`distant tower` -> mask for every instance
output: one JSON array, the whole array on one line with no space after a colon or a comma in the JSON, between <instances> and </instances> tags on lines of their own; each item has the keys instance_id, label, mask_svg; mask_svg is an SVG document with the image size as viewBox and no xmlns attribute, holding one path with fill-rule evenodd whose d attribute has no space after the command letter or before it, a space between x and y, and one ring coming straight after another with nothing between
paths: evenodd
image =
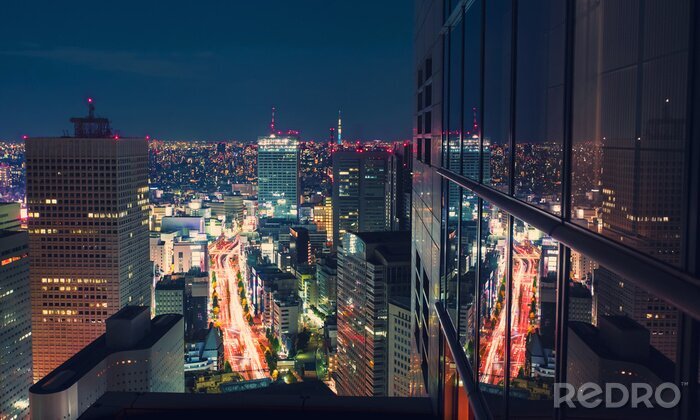
<instances>
[{"instance_id":1,"label":"distant tower","mask_svg":"<svg viewBox=\"0 0 700 420\"><path fill-rule=\"evenodd\" d=\"M337 138L337 143L338 145L342 145L342 125L341 112L339 109L338 118Z\"/></svg>"},{"instance_id":2,"label":"distant tower","mask_svg":"<svg viewBox=\"0 0 700 420\"><path fill-rule=\"evenodd\" d=\"M258 137L258 163L257 167L258 181L258 198L260 211L271 217L278 217L292 219L297 217L297 206L299 202L299 132L294 130L275 131L274 122L274 114L275 108L273 107L270 127L271 133L267 136Z\"/></svg>"},{"instance_id":3,"label":"distant tower","mask_svg":"<svg viewBox=\"0 0 700 420\"><path fill-rule=\"evenodd\" d=\"M275 134L275 108L273 105L272 110L270 128L270 134L273 135Z\"/></svg>"}]
</instances>

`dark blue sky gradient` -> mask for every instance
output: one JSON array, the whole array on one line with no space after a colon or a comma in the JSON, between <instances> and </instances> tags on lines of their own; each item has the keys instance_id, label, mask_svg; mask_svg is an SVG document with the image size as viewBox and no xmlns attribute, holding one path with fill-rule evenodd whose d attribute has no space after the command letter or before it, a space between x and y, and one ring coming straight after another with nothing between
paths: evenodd
<instances>
[{"instance_id":1,"label":"dark blue sky gradient","mask_svg":"<svg viewBox=\"0 0 700 420\"><path fill-rule=\"evenodd\" d=\"M110 118L113 126L125 135L147 135L163 139L252 140L268 130L270 106L276 105L278 127L300 129L304 138L325 139L340 107L344 114L343 137L355 139L402 139L411 136L413 78L412 49L413 1L402 0L152 1L122 1L117 2L63 1L8 1L0 18L0 139L16 139L23 135L57 135L70 128L69 117L86 114L85 97L95 97L97 113Z\"/></svg>"}]
</instances>

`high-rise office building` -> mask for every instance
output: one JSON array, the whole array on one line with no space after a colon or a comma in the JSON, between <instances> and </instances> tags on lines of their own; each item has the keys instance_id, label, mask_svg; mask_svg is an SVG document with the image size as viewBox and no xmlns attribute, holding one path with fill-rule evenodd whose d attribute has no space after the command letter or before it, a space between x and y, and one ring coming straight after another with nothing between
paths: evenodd
<instances>
[{"instance_id":1,"label":"high-rise office building","mask_svg":"<svg viewBox=\"0 0 700 420\"><path fill-rule=\"evenodd\" d=\"M396 143L390 156L390 174L391 178L390 185L391 208L390 212L391 218L391 230L410 230L411 222L411 204L413 152L413 146L410 142Z\"/></svg>"},{"instance_id":2,"label":"high-rise office building","mask_svg":"<svg viewBox=\"0 0 700 420\"><path fill-rule=\"evenodd\" d=\"M389 385L390 379L389 360L394 354L388 339L389 300L396 298L410 299L410 232L362 232L344 234L338 253L337 308L338 342L336 385L339 395L351 396L386 396L390 394ZM408 361L407 357L398 360Z\"/></svg>"},{"instance_id":3,"label":"high-rise office building","mask_svg":"<svg viewBox=\"0 0 700 420\"><path fill-rule=\"evenodd\" d=\"M334 247L338 247L338 242L346 232L363 232L386 231L391 229L391 182L389 156L387 152L341 151L333 154L333 186L332 201L333 209Z\"/></svg>"},{"instance_id":4,"label":"high-rise office building","mask_svg":"<svg viewBox=\"0 0 700 420\"><path fill-rule=\"evenodd\" d=\"M290 228L289 250L292 267L297 268L301 266L311 264L312 256L313 258L311 243L309 230L303 227L296 226Z\"/></svg>"},{"instance_id":5,"label":"high-rise office building","mask_svg":"<svg viewBox=\"0 0 700 420\"><path fill-rule=\"evenodd\" d=\"M148 152L146 138L125 138L112 133L107 119L94 117L94 109L91 101L89 117L72 119L76 129L73 137L47 138L30 138L26 140L27 180L27 203L31 216L28 223L31 266L32 319L34 374L35 381L47 374L104 332L106 319L126 305L150 305L152 268L149 257L148 208Z\"/></svg>"},{"instance_id":6,"label":"high-rise office building","mask_svg":"<svg viewBox=\"0 0 700 420\"><path fill-rule=\"evenodd\" d=\"M697 383L697 351L686 343L696 342L697 304L697 252L698 203L691 192L697 189L695 134L698 125L690 105L697 97L697 52L690 47L698 42L698 11L689 0L659 3L637 0L622 2L579 1L575 2L544 1L526 5L508 0L442 1L416 2L416 100L412 208L412 323L415 330L417 360L436 411L448 419L470 415L491 418L579 416L578 410L561 411L553 405L553 383L615 380L622 377ZM690 400L678 406L679 418L691 417L697 388L679 391Z\"/></svg>"},{"instance_id":7,"label":"high-rise office building","mask_svg":"<svg viewBox=\"0 0 700 420\"><path fill-rule=\"evenodd\" d=\"M297 210L299 202L299 146L297 136L292 134L278 133L273 133L258 138L258 161L257 165L258 177L258 194L259 210L261 214L265 214L269 217L289 218L293 219L297 217Z\"/></svg>"},{"instance_id":8,"label":"high-rise office building","mask_svg":"<svg viewBox=\"0 0 700 420\"><path fill-rule=\"evenodd\" d=\"M28 390L32 383L31 310L30 302L28 240L26 232L15 230L0 230L0 389L0 418L6 419L29 418L29 399Z\"/></svg>"},{"instance_id":9,"label":"high-rise office building","mask_svg":"<svg viewBox=\"0 0 700 420\"><path fill-rule=\"evenodd\" d=\"M321 204L314 206L313 213L313 222L317 227L319 231L324 231L326 234L326 243L332 243L334 235L332 198L326 196Z\"/></svg>"},{"instance_id":10,"label":"high-rise office building","mask_svg":"<svg viewBox=\"0 0 700 420\"><path fill-rule=\"evenodd\" d=\"M316 281L318 288L318 297L319 309L327 315L335 314L336 309L337 289L337 254L324 254L316 261Z\"/></svg>"},{"instance_id":11,"label":"high-rise office building","mask_svg":"<svg viewBox=\"0 0 700 420\"><path fill-rule=\"evenodd\" d=\"M411 377L411 357L412 353L411 348L413 333L411 319L412 317L410 297L406 296L390 299L388 305L387 352L387 370L388 374L387 395L394 397L408 397L413 396Z\"/></svg>"}]
</instances>

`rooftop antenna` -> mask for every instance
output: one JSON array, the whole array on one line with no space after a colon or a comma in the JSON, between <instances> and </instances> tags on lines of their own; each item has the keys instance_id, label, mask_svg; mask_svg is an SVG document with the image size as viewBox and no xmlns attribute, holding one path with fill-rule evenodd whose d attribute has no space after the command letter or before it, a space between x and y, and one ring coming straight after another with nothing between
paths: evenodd
<instances>
[{"instance_id":1,"label":"rooftop antenna","mask_svg":"<svg viewBox=\"0 0 700 420\"><path fill-rule=\"evenodd\" d=\"M94 106L93 99L92 98L88 98L87 100L89 112L89 117L90 119L94 119L94 112L95 108Z\"/></svg>"},{"instance_id":2,"label":"rooftop antenna","mask_svg":"<svg viewBox=\"0 0 700 420\"><path fill-rule=\"evenodd\" d=\"M87 103L89 112L87 117L79 117L71 118L70 120L74 125L74 136L78 138L98 138L111 137L111 130L108 118L95 117L95 110L93 98L88 98Z\"/></svg>"}]
</instances>

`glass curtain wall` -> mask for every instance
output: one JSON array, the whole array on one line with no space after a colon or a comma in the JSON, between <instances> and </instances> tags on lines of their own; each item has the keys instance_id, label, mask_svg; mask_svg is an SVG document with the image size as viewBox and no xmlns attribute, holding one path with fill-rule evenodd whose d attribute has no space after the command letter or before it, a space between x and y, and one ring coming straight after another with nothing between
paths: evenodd
<instances>
[{"instance_id":1,"label":"glass curtain wall","mask_svg":"<svg viewBox=\"0 0 700 420\"><path fill-rule=\"evenodd\" d=\"M697 334L697 321L641 286L639 280L622 276L576 249L576 238L564 245L531 224L536 221L521 220L485 200L480 189L507 198L509 203L537 210L553 220L582 226L581 237L596 236L602 241L613 241L642 258L652 257L658 263L688 271L688 212L684 211L689 193L689 148L690 36L695 24L690 0L572 0L478 0L445 4L446 29L443 33L443 79L442 206L442 300L490 414L497 419L516 415L596 417L600 412L568 410L553 405L554 383L642 382L656 384L699 378ZM681 374L683 366L691 366L698 374ZM670 419L680 411L660 412Z\"/></svg>"}]
</instances>

